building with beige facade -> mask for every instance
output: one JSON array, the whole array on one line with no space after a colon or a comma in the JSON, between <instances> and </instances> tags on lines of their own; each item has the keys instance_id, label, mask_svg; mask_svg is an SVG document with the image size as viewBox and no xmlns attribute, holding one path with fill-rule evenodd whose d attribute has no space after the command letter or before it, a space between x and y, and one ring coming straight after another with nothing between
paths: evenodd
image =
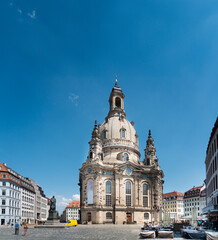
<instances>
[{"instance_id":1,"label":"building with beige facade","mask_svg":"<svg viewBox=\"0 0 218 240\"><path fill-rule=\"evenodd\" d=\"M184 193L180 193L176 191L172 192L171 192L163 194L163 210L164 212L168 212L170 214L170 218L175 222L181 220L184 214L184 208L183 201Z\"/></svg>"},{"instance_id":2,"label":"building with beige facade","mask_svg":"<svg viewBox=\"0 0 218 240\"><path fill-rule=\"evenodd\" d=\"M163 172L160 168L156 154L156 150L150 129L147 141L143 161L140 161L141 155L139 151L139 145L138 136L135 130L133 121L129 122L126 118L126 114L124 108L124 95L121 88L119 88L116 81L109 98L110 110L103 123L98 125L96 120L89 146L89 150L87 158L80 170L79 182L80 188L80 196L81 222L84 223L88 222L93 223L107 223L122 224L125 222L131 223L135 222L140 223L159 223L159 212L162 205L162 200Z\"/></svg>"}]
</instances>

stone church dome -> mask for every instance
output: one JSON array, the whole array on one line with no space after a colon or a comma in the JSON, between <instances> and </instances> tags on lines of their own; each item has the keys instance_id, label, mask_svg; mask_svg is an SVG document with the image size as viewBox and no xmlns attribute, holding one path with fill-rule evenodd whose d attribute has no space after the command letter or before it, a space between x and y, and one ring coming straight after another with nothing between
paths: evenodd
<instances>
[{"instance_id":1,"label":"stone church dome","mask_svg":"<svg viewBox=\"0 0 218 240\"><path fill-rule=\"evenodd\" d=\"M113 139L117 144L121 145L120 144L128 145L132 147L136 147L138 150L138 136L134 127L134 122L130 122L125 118L123 118L118 115L107 119L107 121L104 121L102 125L99 126L100 137L103 143L103 145L107 145L111 143L112 143Z\"/></svg>"},{"instance_id":2,"label":"stone church dome","mask_svg":"<svg viewBox=\"0 0 218 240\"><path fill-rule=\"evenodd\" d=\"M135 130L133 121L130 123L126 118L126 114L124 108L124 95L121 88L118 88L117 81L111 92L109 99L110 109L108 114L103 123L99 126L99 130L100 138L102 142L102 148L104 153L107 149L114 152L114 156L110 155L110 162L112 159L116 161L120 158L118 154L123 154L126 152L132 156L128 155L130 160L134 161L138 161L140 157L138 140L138 136Z\"/></svg>"}]
</instances>

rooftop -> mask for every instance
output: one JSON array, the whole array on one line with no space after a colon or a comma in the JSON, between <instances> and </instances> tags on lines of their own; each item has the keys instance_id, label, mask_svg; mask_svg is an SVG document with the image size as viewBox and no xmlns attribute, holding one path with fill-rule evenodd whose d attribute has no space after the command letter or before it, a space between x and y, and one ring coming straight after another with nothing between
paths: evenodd
<instances>
[{"instance_id":1,"label":"rooftop","mask_svg":"<svg viewBox=\"0 0 218 240\"><path fill-rule=\"evenodd\" d=\"M66 207L69 208L79 208L80 206L80 201L73 201Z\"/></svg>"},{"instance_id":2,"label":"rooftop","mask_svg":"<svg viewBox=\"0 0 218 240\"><path fill-rule=\"evenodd\" d=\"M184 193L180 193L176 191L172 191L174 192L171 192L163 194L163 198L177 197L179 196L182 197L184 196Z\"/></svg>"}]
</instances>

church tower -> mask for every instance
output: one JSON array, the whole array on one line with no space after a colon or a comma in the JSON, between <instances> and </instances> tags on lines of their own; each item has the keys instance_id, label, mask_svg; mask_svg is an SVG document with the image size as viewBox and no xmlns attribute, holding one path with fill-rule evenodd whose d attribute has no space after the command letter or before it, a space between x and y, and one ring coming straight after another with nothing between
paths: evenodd
<instances>
[{"instance_id":1,"label":"church tower","mask_svg":"<svg viewBox=\"0 0 218 240\"><path fill-rule=\"evenodd\" d=\"M140 223L158 223L162 197L163 173L158 164L158 160L156 156L156 149L154 143L150 129L145 150L145 157L143 161L140 161L140 157L138 136L135 129L133 121L129 122L126 118L126 114L124 108L124 94L122 90L118 85L116 79L115 85L112 89L109 99L110 106L108 114L102 124L97 125L97 120L95 123L91 139L89 143L89 150L87 158L80 169L79 183L80 189L81 219L82 223L103 223L110 222L115 224L119 224L135 222Z\"/></svg>"},{"instance_id":2,"label":"church tower","mask_svg":"<svg viewBox=\"0 0 218 240\"><path fill-rule=\"evenodd\" d=\"M145 155L144 164L148 166L153 166L157 167L158 165L158 160L156 156L156 149L154 145L154 141L151 135L151 130L149 130L149 133L147 141L146 140L147 145L144 151L145 151Z\"/></svg>"}]
</instances>

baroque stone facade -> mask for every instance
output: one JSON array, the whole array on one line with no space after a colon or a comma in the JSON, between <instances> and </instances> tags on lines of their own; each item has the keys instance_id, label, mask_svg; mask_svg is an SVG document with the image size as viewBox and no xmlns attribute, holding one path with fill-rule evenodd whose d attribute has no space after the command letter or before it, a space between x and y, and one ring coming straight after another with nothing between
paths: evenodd
<instances>
[{"instance_id":1,"label":"baroque stone facade","mask_svg":"<svg viewBox=\"0 0 218 240\"><path fill-rule=\"evenodd\" d=\"M81 219L82 223L88 222L93 223L104 223L111 222L115 224L123 224L124 222L151 223L159 223L159 211L162 204L162 198L163 172L158 164L158 160L154 143L150 129L147 141L144 160L140 161L141 156L139 150L138 136L134 127L134 122L129 122L126 118L126 114L124 108L124 95L121 88L119 88L116 81L109 98L110 110L104 122L98 125L96 120L89 146L89 152L86 160L83 164L80 173L79 181L80 189Z\"/></svg>"}]
</instances>

